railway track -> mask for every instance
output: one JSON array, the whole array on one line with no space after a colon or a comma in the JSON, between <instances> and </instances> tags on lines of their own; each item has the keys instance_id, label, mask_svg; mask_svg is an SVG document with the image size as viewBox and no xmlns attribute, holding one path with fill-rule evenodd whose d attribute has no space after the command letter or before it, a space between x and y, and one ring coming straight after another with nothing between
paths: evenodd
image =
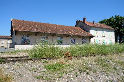
<instances>
[{"instance_id":1,"label":"railway track","mask_svg":"<svg viewBox=\"0 0 124 82\"><path fill-rule=\"evenodd\" d=\"M28 57L30 56L21 56L19 57L0 57L0 61L1 63L4 62L10 62L23 61L31 60L33 59Z\"/></svg>"},{"instance_id":2,"label":"railway track","mask_svg":"<svg viewBox=\"0 0 124 82\"><path fill-rule=\"evenodd\" d=\"M6 63L19 61L22 62L31 60L35 61L36 60L40 60L44 59L47 60L51 60L51 58L31 58L28 56L21 56L17 57L0 57L0 63Z\"/></svg>"}]
</instances>

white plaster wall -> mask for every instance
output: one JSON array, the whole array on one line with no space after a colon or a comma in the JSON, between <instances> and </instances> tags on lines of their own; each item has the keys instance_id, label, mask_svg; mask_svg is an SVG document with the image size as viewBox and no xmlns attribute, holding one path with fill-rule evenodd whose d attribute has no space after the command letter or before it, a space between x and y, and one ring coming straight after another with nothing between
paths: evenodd
<instances>
[{"instance_id":1,"label":"white plaster wall","mask_svg":"<svg viewBox=\"0 0 124 82\"><path fill-rule=\"evenodd\" d=\"M114 44L115 42L115 37L114 30L105 29L99 28L94 28L92 27L90 31L90 33L94 36L96 37L91 38L91 43L105 44Z\"/></svg>"},{"instance_id":2,"label":"white plaster wall","mask_svg":"<svg viewBox=\"0 0 124 82\"><path fill-rule=\"evenodd\" d=\"M90 42L92 43L96 43L97 40L98 42L98 44L103 44L104 40L106 43L107 44L114 44L115 42L115 35L114 30L107 29L101 28L97 28L91 27L81 22L80 22L75 26L77 26L87 31L88 32L89 32L94 36L96 37L91 38ZM102 36L103 32L104 30L104 33L105 37Z\"/></svg>"}]
</instances>

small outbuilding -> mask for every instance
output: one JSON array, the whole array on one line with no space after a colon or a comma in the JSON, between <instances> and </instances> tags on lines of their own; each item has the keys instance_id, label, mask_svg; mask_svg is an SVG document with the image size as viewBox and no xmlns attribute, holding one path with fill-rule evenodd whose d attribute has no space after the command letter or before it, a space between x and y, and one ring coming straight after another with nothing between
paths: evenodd
<instances>
[{"instance_id":1,"label":"small outbuilding","mask_svg":"<svg viewBox=\"0 0 124 82\"><path fill-rule=\"evenodd\" d=\"M11 46L12 41L12 37L10 36L0 36L0 48L10 48Z\"/></svg>"}]
</instances>

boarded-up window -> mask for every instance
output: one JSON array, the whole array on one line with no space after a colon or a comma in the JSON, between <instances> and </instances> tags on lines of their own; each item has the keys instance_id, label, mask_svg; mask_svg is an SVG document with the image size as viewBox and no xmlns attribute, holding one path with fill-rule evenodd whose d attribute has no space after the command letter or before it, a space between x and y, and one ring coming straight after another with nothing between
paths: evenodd
<instances>
[{"instance_id":1,"label":"boarded-up window","mask_svg":"<svg viewBox=\"0 0 124 82\"><path fill-rule=\"evenodd\" d=\"M57 38L57 44L61 45L62 43L63 45L63 37L59 36Z\"/></svg>"},{"instance_id":2,"label":"boarded-up window","mask_svg":"<svg viewBox=\"0 0 124 82\"><path fill-rule=\"evenodd\" d=\"M75 44L76 43L76 39L74 38L72 38L70 39L72 44Z\"/></svg>"},{"instance_id":3,"label":"boarded-up window","mask_svg":"<svg viewBox=\"0 0 124 82\"><path fill-rule=\"evenodd\" d=\"M26 45L30 44L29 36L23 35L22 37L21 44Z\"/></svg>"},{"instance_id":4,"label":"boarded-up window","mask_svg":"<svg viewBox=\"0 0 124 82\"><path fill-rule=\"evenodd\" d=\"M41 38L41 42L48 42L48 36L42 36Z\"/></svg>"},{"instance_id":5,"label":"boarded-up window","mask_svg":"<svg viewBox=\"0 0 124 82\"><path fill-rule=\"evenodd\" d=\"M82 44L87 43L87 39L86 38L82 38Z\"/></svg>"}]
</instances>

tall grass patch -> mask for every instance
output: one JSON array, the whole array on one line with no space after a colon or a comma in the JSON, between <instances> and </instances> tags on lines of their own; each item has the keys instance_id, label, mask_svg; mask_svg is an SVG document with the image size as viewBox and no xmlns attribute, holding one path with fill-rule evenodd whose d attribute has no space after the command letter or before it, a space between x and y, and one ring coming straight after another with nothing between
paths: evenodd
<instances>
[{"instance_id":1,"label":"tall grass patch","mask_svg":"<svg viewBox=\"0 0 124 82\"><path fill-rule=\"evenodd\" d=\"M84 56L88 56L103 55L116 54L124 52L124 45L123 44L119 45L121 44L109 45L105 45L91 44L86 44L82 45L78 45L72 46L66 49L68 51L73 55L71 56L79 57Z\"/></svg>"},{"instance_id":2,"label":"tall grass patch","mask_svg":"<svg viewBox=\"0 0 124 82\"><path fill-rule=\"evenodd\" d=\"M58 47L53 46L55 45L41 44L36 45L31 51L30 49L29 53L30 57L35 58L59 58L63 56L62 52L63 54L62 48Z\"/></svg>"},{"instance_id":3,"label":"tall grass patch","mask_svg":"<svg viewBox=\"0 0 124 82\"><path fill-rule=\"evenodd\" d=\"M109 45L105 45L91 44L75 45L69 46L71 47L63 48L59 47L55 47L55 45L41 44L36 45L31 51L30 49L29 53L30 57L35 58L59 58L65 55L63 54L67 52L68 52L70 53L72 57L82 57L86 56L84 57L89 56L104 55L108 55L112 54L110 55L114 54L123 53L124 51L124 44L119 44Z\"/></svg>"}]
</instances>

